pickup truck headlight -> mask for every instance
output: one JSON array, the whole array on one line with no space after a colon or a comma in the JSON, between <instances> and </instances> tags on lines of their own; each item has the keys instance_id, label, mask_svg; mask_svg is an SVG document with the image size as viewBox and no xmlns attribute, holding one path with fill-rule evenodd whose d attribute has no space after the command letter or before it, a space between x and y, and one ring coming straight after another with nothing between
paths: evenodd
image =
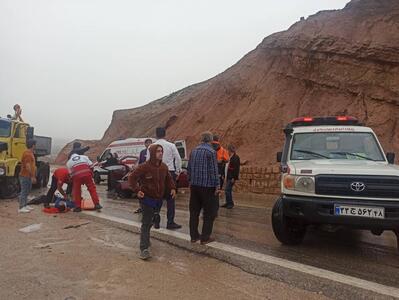
<instances>
[{"instance_id":1,"label":"pickup truck headlight","mask_svg":"<svg viewBox=\"0 0 399 300\"><path fill-rule=\"evenodd\" d=\"M314 177L310 176L302 176L288 175L288 174L284 176L283 180L283 184L285 189L308 193L315 193L315 182Z\"/></svg>"}]
</instances>

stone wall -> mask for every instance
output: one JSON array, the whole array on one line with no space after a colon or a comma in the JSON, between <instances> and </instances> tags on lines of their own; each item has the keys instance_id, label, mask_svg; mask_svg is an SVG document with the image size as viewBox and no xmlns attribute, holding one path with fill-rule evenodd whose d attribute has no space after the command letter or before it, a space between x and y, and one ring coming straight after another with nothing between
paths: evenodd
<instances>
[{"instance_id":1,"label":"stone wall","mask_svg":"<svg viewBox=\"0 0 399 300\"><path fill-rule=\"evenodd\" d=\"M240 180L236 183L235 187L235 191L242 192L249 192L267 194L280 194L280 178L281 178L279 165L274 166L264 167L252 167L242 166L240 170Z\"/></svg>"}]
</instances>

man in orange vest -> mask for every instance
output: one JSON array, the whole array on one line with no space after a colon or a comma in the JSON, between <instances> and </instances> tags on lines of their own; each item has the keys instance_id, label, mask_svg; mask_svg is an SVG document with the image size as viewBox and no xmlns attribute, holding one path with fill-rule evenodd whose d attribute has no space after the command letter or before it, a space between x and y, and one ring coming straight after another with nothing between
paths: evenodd
<instances>
[{"instance_id":1,"label":"man in orange vest","mask_svg":"<svg viewBox=\"0 0 399 300\"><path fill-rule=\"evenodd\" d=\"M227 150L221 146L218 135L214 135L212 145L214 149L216 152L218 167L219 176L220 180L220 189L222 189L225 177L225 167L227 163L229 160L229 155Z\"/></svg>"}]
</instances>

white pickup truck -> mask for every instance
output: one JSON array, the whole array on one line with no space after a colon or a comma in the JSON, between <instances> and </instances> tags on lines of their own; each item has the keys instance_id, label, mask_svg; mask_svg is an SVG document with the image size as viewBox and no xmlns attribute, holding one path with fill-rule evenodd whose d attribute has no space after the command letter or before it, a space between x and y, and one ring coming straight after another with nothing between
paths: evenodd
<instances>
[{"instance_id":1,"label":"white pickup truck","mask_svg":"<svg viewBox=\"0 0 399 300\"><path fill-rule=\"evenodd\" d=\"M327 225L331 228L347 227L370 230L373 234L380 235L385 230L393 230L397 236L399 245L399 167L394 165L395 153L384 153L381 145L372 129L361 124L354 117L342 116L344 117L300 118L296 119L289 123L284 130L286 139L283 151L277 154L277 159L281 164L282 177L281 188L281 196L277 199L272 212L272 224L274 233L278 240L284 244L292 245L301 243L306 233L307 225Z\"/></svg>"}]
</instances>

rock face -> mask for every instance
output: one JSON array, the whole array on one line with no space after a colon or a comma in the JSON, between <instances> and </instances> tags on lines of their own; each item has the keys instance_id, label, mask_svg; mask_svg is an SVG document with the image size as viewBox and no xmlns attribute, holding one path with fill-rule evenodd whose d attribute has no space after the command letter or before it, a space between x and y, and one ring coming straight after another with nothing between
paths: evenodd
<instances>
[{"instance_id":1,"label":"rock face","mask_svg":"<svg viewBox=\"0 0 399 300\"><path fill-rule=\"evenodd\" d=\"M186 88L139 108L115 111L110 125L101 141L97 141L91 155L97 155L110 142L118 138L152 136L157 126L168 124L168 139L186 139L190 150L197 143L200 133L209 130L220 135L224 145L232 143L238 146L240 156L251 165L266 166L275 162L275 153L282 147L283 139L282 128L294 117L308 115L352 115L357 117L375 130L387 151L399 151L399 0L353 0L342 10L320 12L291 26L287 31L276 33L264 39L258 47L243 57L238 63L212 79ZM58 163L65 159L65 148L58 157Z\"/></svg>"}]
</instances>

